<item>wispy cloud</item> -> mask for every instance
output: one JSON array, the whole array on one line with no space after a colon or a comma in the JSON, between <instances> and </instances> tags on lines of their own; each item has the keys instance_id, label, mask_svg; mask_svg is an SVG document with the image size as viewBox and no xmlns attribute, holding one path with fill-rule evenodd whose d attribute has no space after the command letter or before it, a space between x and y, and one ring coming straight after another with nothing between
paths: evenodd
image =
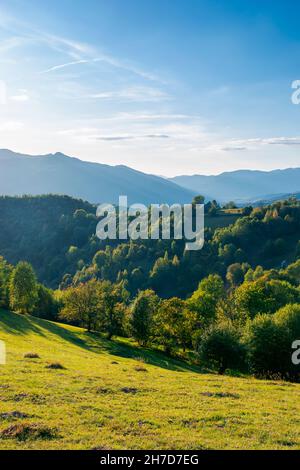
<instances>
[{"instance_id":1,"label":"wispy cloud","mask_svg":"<svg viewBox=\"0 0 300 470\"><path fill-rule=\"evenodd\" d=\"M68 68L70 67L84 65L100 63L105 63L112 67L125 70L146 80L151 81L158 82L165 85L167 83L156 75L142 70L130 64L105 54L100 55L98 51L94 50L94 57L89 57L85 58L81 56L88 54L85 52L80 52L76 46L73 50L70 42L67 41L63 38L56 38L55 43L47 37L43 37L50 47L60 44L61 46L68 45L66 49L60 49L61 52L65 52L71 57L76 58L76 60L54 65L47 69L40 72L42 74L46 74ZM90 51L93 51L92 47ZM89 51L89 55L92 55Z\"/></svg>"},{"instance_id":2,"label":"wispy cloud","mask_svg":"<svg viewBox=\"0 0 300 470\"><path fill-rule=\"evenodd\" d=\"M170 100L171 98L168 94L163 91L159 89L148 87L140 87L130 87L126 89L111 91L107 91L88 95L88 98L102 100L117 100L141 102L153 102L165 100Z\"/></svg>"},{"instance_id":3,"label":"wispy cloud","mask_svg":"<svg viewBox=\"0 0 300 470\"><path fill-rule=\"evenodd\" d=\"M127 60L112 56L101 51L96 47L90 44L83 43L75 39L65 37L42 31L31 25L9 15L0 8L0 26L16 36L8 39L6 44L3 44L3 47L10 48L24 45L26 42L30 41L41 44L44 44L53 50L57 51L67 56L73 60L62 63L54 64L39 73L43 74L52 73L74 66L81 66L101 62L105 63L113 67L125 70L148 81L153 81L165 84L167 83L156 75L151 72L145 70Z\"/></svg>"},{"instance_id":4,"label":"wispy cloud","mask_svg":"<svg viewBox=\"0 0 300 470\"><path fill-rule=\"evenodd\" d=\"M97 119L95 120L99 122L103 121L128 122L157 122L155 121L161 122L168 121L166 122L183 121L188 121L200 119L198 116L194 116L190 115L173 113L161 113L149 112L143 111L145 112L123 112L115 114L111 116L108 116L104 118Z\"/></svg>"},{"instance_id":5,"label":"wispy cloud","mask_svg":"<svg viewBox=\"0 0 300 470\"><path fill-rule=\"evenodd\" d=\"M300 146L300 136L294 137L274 137L260 138L238 139L234 139L230 140L222 141L209 145L208 150L220 151L231 152L253 150L259 149L259 148L271 145L282 146Z\"/></svg>"},{"instance_id":6,"label":"wispy cloud","mask_svg":"<svg viewBox=\"0 0 300 470\"><path fill-rule=\"evenodd\" d=\"M163 134L149 134L147 135L137 135L109 136L101 136L97 137L97 140L106 141L110 142L111 141L119 141L149 139L166 139L170 138L170 136Z\"/></svg>"},{"instance_id":7,"label":"wispy cloud","mask_svg":"<svg viewBox=\"0 0 300 470\"><path fill-rule=\"evenodd\" d=\"M231 146L233 147L223 147L222 150L225 151L229 152L232 151L243 151L247 150L247 147L241 147L243 146L237 147Z\"/></svg>"},{"instance_id":8,"label":"wispy cloud","mask_svg":"<svg viewBox=\"0 0 300 470\"><path fill-rule=\"evenodd\" d=\"M277 137L279 138L275 138L267 139L266 138L265 143L271 145L300 145L300 137L292 137L288 138L284 137Z\"/></svg>"},{"instance_id":9,"label":"wispy cloud","mask_svg":"<svg viewBox=\"0 0 300 470\"><path fill-rule=\"evenodd\" d=\"M68 62L66 63L54 66L51 67L39 73L46 74L55 71L59 70L76 65L90 63L90 61L88 60L78 60L76 61Z\"/></svg>"}]
</instances>

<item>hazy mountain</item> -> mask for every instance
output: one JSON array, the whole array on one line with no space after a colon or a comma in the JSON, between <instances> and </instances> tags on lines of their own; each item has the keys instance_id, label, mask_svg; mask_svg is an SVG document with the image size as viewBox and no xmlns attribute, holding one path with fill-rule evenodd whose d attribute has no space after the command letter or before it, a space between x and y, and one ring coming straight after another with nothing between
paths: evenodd
<instances>
[{"instance_id":1,"label":"hazy mountain","mask_svg":"<svg viewBox=\"0 0 300 470\"><path fill-rule=\"evenodd\" d=\"M242 170L232 172L228 172L215 176L194 175L192 176L179 176L170 179L170 181L203 195L214 198L221 202L225 202L231 200L250 200L254 198L258 199L260 195L273 194L271 195L296 192L300 192L300 168L289 168L291 169L269 171L271 172L260 171Z\"/></svg>"},{"instance_id":2,"label":"hazy mountain","mask_svg":"<svg viewBox=\"0 0 300 470\"><path fill-rule=\"evenodd\" d=\"M296 192L298 193L279 193L270 195L266 195L250 199L246 201L245 199L235 201L239 204L243 206L248 205L261 206L271 204L278 201L282 201L287 200L291 198L296 198L294 199L300 200L300 192Z\"/></svg>"},{"instance_id":3,"label":"hazy mountain","mask_svg":"<svg viewBox=\"0 0 300 470\"><path fill-rule=\"evenodd\" d=\"M155 203L187 203L192 201L195 192L181 187L166 179L136 171L125 166L115 166L86 162L59 153L42 156L33 156L18 154L8 150L0 150L0 195L21 195L25 194L36 195L52 193L57 194L65 194L73 197L85 199L93 203L117 203L120 195L127 195L129 203L142 203L146 204Z\"/></svg>"}]
</instances>

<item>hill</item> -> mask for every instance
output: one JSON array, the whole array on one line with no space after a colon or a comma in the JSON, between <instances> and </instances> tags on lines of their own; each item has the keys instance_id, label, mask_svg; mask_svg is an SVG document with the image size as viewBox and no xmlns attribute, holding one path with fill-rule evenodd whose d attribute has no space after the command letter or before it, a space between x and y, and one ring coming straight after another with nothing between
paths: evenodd
<instances>
[{"instance_id":1,"label":"hill","mask_svg":"<svg viewBox=\"0 0 300 470\"><path fill-rule=\"evenodd\" d=\"M76 158L69 157L61 153L51 154L43 156L32 156L15 153L9 150L0 150L0 195L16 196L27 194L34 195L47 194L51 193L70 196L87 200L93 203L117 203L120 195L127 195L129 203L143 203L147 205L158 203L190 203L194 196L194 192L181 187L163 178L143 173L124 166L112 166L82 161Z\"/></svg>"},{"instance_id":2,"label":"hill","mask_svg":"<svg viewBox=\"0 0 300 470\"><path fill-rule=\"evenodd\" d=\"M0 449L198 449L271 449L300 448L300 437L297 416L300 411L299 395L300 385L267 381L260 381L249 378L223 377L210 374L201 374L199 370L179 361L172 360L158 352L140 349L128 341L108 341L99 336L86 334L82 329L0 311L0 339L6 341L7 353L7 364L1 367L0 404ZM58 361L65 369L52 369L45 366ZM26 353L38 353L39 359L23 358Z\"/></svg>"},{"instance_id":3,"label":"hill","mask_svg":"<svg viewBox=\"0 0 300 470\"><path fill-rule=\"evenodd\" d=\"M89 203L66 196L45 195L47 196L23 197L0 197L0 255L12 264L16 264L21 260L29 261L34 267L40 280L52 287L57 287L66 273L74 275L79 268L78 264L81 260L86 264L90 264L96 252L110 244L114 246L119 243L110 241L101 242L95 236L97 221L95 215L96 207ZM238 219L240 215L223 213L218 217L206 217L206 226L213 229L230 225ZM147 256L145 260L153 264L156 260L155 252L153 257ZM69 253L70 247L78 247L77 252L73 255ZM153 241L153 248L157 245L157 241ZM140 260L136 258L134 267ZM148 270L152 267L147 265Z\"/></svg>"},{"instance_id":4,"label":"hill","mask_svg":"<svg viewBox=\"0 0 300 470\"><path fill-rule=\"evenodd\" d=\"M265 199L263 195L270 194L274 195L295 192L299 192L300 186L300 168L289 168L291 169L268 171L270 172L243 170L223 173L219 175L213 176L196 175L188 176L177 176L169 180L183 187L208 197L216 199L220 202L227 202L230 200L239 200L243 199L247 201L254 199Z\"/></svg>"}]
</instances>

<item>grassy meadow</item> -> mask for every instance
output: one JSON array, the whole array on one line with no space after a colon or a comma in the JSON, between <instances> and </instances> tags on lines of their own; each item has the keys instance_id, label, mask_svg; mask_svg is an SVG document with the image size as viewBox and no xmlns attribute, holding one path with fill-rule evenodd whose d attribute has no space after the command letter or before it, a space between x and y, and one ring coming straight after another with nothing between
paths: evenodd
<instances>
[{"instance_id":1,"label":"grassy meadow","mask_svg":"<svg viewBox=\"0 0 300 470\"><path fill-rule=\"evenodd\" d=\"M124 449L300 449L300 385L270 381L259 381L249 377L232 377L203 373L195 367L168 358L161 353L138 348L134 343L125 340L109 341L100 336L89 334L82 329L53 323L31 317L0 311L0 339L6 342L8 364L0 366L0 449L101 449L105 450Z\"/></svg>"}]
</instances>

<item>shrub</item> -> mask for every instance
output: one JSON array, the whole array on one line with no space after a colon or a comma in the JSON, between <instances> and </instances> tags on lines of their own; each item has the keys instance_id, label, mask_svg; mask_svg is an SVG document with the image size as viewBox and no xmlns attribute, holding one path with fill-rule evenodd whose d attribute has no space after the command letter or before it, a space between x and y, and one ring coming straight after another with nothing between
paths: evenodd
<instances>
[{"instance_id":1,"label":"shrub","mask_svg":"<svg viewBox=\"0 0 300 470\"><path fill-rule=\"evenodd\" d=\"M229 325L218 325L210 328L202 338L198 347L198 352L201 360L210 367L217 369L219 374L224 374L228 368L229 369L243 368L245 355L245 350L239 339L238 335Z\"/></svg>"},{"instance_id":2,"label":"shrub","mask_svg":"<svg viewBox=\"0 0 300 470\"><path fill-rule=\"evenodd\" d=\"M261 378L277 378L295 381L299 381L300 375L299 366L292 364L292 344L295 340L300 339L300 304L292 304L284 307L273 315L260 315L249 323L246 334L246 339L250 369L257 376Z\"/></svg>"},{"instance_id":3,"label":"shrub","mask_svg":"<svg viewBox=\"0 0 300 470\"><path fill-rule=\"evenodd\" d=\"M248 324L245 337L247 346L250 371L256 376L260 378L273 379L283 377L284 373L284 369L282 366L282 356L285 342L284 338L285 332L284 328L278 326L275 322L273 316L264 314L265 315L259 315Z\"/></svg>"},{"instance_id":4,"label":"shrub","mask_svg":"<svg viewBox=\"0 0 300 470\"><path fill-rule=\"evenodd\" d=\"M285 371L285 377L289 380L296 381L300 381L300 366L295 365L292 363L291 356L293 352L292 345L296 340L300 340L300 304L291 304L287 305L278 311L274 316L274 321L279 328L283 329L285 333L284 337L285 341L283 346L282 355L282 366Z\"/></svg>"}]
</instances>

